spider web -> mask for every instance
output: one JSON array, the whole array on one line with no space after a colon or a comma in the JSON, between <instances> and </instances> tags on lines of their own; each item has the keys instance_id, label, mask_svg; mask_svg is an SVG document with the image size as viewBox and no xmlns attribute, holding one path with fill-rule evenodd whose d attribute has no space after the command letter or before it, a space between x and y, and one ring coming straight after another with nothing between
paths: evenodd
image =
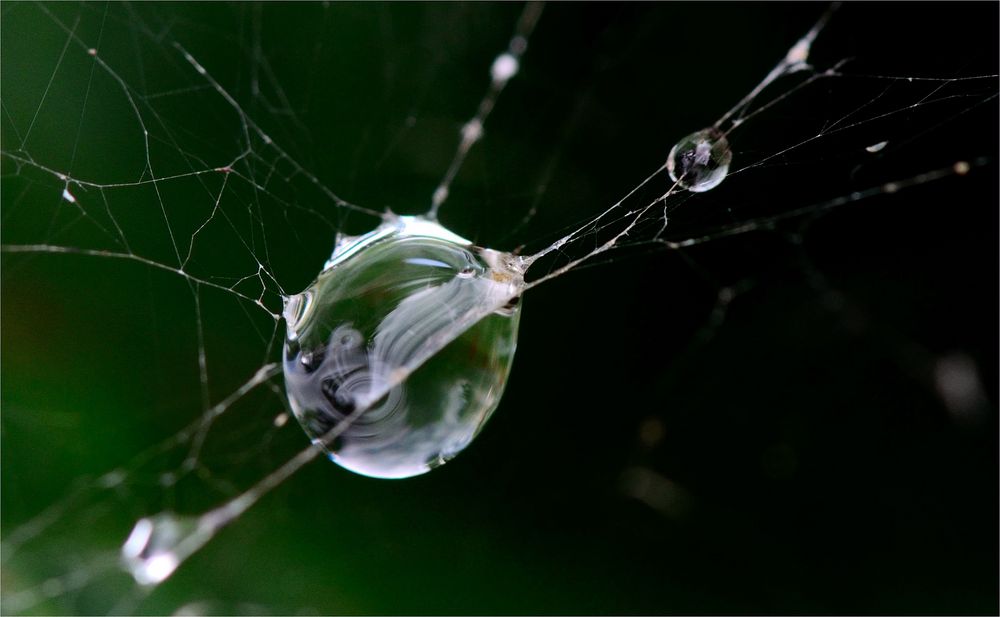
<instances>
[{"instance_id":1,"label":"spider web","mask_svg":"<svg viewBox=\"0 0 1000 617\"><path fill-rule=\"evenodd\" d=\"M597 333L627 322L638 298L666 313L632 329L633 344L612 344L592 353L630 357L630 373L598 375L626 408L646 399L628 388L656 383L673 358L686 358L715 342L732 306L780 294L790 270L840 320L856 319L856 301L830 281L851 266L853 246L958 248L953 228L995 231L997 71L988 32L961 45L928 43L928 35L995 19L995 8L958 10L944 18L933 9L893 46L882 39L898 18L847 6L821 21L809 50L793 46L819 19L817 6L796 7L773 37L740 25L755 9L729 7L727 20L668 6L589 10L568 6L512 6L60 5L5 3L3 9L4 529L4 612L258 612L316 607L322 612L380 611L352 588L351 564L333 568L334 593L324 598L284 589L260 594L249 604L228 604L185 578L155 587L138 586L120 569L118 549L137 519L166 511L197 515L278 489L252 534L329 502L353 501L330 524L350 530L386 497L329 468L291 476L279 470L308 450L288 412L279 377L282 298L311 282L339 234L359 233L377 224L386 210L415 215L439 207L443 223L481 245L532 254L530 309L552 324L569 308L554 294L569 293L595 315ZM995 357L970 334L927 346L911 337L882 344L905 352L955 424L985 431L995 419ZM604 413L600 396L583 416L611 425L631 450L606 467L619 491L670 520L687 512L698 479L673 480L662 453L664 413ZM719 188L699 196L677 190L665 173L664 155L678 138L717 122L728 131L735 162ZM527 406L527 391L572 380L574 361L559 359L560 367L536 382L519 369L497 420ZM519 358L588 349L525 324ZM240 538L223 536L206 547L200 570L227 569ZM718 21L708 40L677 31L674 22L701 24ZM593 299L561 274L599 264L576 277L602 291ZM788 447L768 453L775 474L788 467ZM449 466L488 466L492 459L470 453ZM554 480L564 470L542 455L540 477ZM520 68L509 80L496 63L505 52ZM740 52L752 44L767 61L743 63ZM990 306L972 310L971 324L990 324ZM556 435L558 413L535 430ZM941 227L941 237L915 223L929 218ZM642 283L609 282L625 269ZM339 535L342 556L361 550ZM676 299L685 290L697 296L686 305ZM598 435L573 432L582 444Z\"/></svg>"}]
</instances>

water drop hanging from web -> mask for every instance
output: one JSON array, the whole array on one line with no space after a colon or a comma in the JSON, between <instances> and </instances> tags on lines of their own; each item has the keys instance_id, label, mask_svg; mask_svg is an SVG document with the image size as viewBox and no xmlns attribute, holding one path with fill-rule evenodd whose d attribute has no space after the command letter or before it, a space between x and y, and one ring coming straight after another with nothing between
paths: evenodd
<instances>
[{"instance_id":1,"label":"water drop hanging from web","mask_svg":"<svg viewBox=\"0 0 1000 617\"><path fill-rule=\"evenodd\" d=\"M682 187L693 192L705 192L719 185L726 177L732 158L732 153L726 138L718 129L710 128L690 134L676 143L668 155L667 170L672 180Z\"/></svg>"},{"instance_id":2,"label":"water drop hanging from web","mask_svg":"<svg viewBox=\"0 0 1000 617\"><path fill-rule=\"evenodd\" d=\"M511 254L479 248L427 218L388 215L385 222L367 235L342 239L315 282L285 303L287 333L284 356L286 390L291 407L306 433L329 453L331 459L345 468L372 477L403 478L421 474L449 460L469 444L497 406L508 378L516 343L519 314L518 299L524 288L522 259ZM324 439L344 419L351 423L333 439Z\"/></svg>"}]
</instances>

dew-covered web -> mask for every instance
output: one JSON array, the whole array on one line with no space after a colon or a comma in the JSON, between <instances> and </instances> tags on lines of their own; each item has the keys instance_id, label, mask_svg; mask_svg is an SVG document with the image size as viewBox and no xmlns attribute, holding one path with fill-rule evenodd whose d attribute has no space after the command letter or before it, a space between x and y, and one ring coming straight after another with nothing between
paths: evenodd
<instances>
[{"instance_id":1,"label":"dew-covered web","mask_svg":"<svg viewBox=\"0 0 1000 617\"><path fill-rule=\"evenodd\" d=\"M716 14L672 5L591 9L561 5L171 5L167 4L3 4L3 441L3 606L5 613L262 611L275 597L277 611L364 612L380 604L305 602L275 592L213 609L214 597L170 589L193 555L221 543L258 501L280 489L337 497L357 493L335 468L301 481L297 472L318 456L291 416L280 375L284 301L313 280L339 237L368 231L394 213L434 217L476 244L519 254L528 265L523 304L558 329L559 314L591 314L590 353L627 365L639 376L667 371L682 347L658 346L663 335L697 347L713 341L733 304L783 292L772 264L784 264L838 320L857 320L857 305L831 281L873 247L963 245L954 229L996 229L996 33L994 9L925 10L911 33L898 33L903 17L861 7L797 6L770 32L740 26L761 8L729 8ZM909 339L881 343L902 350L957 424L981 428L993 422L995 358L972 346L929 348ZM591 413L612 440L640 426L633 455L605 461L619 491L671 519L694 497L643 455L663 440L663 414L602 411L596 394ZM709 127L726 138L733 157L727 177L709 192L691 192L670 178L666 154L684 136ZM566 390L573 365L608 363L574 355L579 343L540 348L531 339L548 326L528 326L515 365L529 362L536 377L515 370L509 397L520 402L534 389ZM634 302L658 307L664 317L627 331L632 343L600 346ZM204 557L202 569L259 557L233 544ZM345 513L328 532L347 536L378 504ZM156 529L169 549L153 564L134 560ZM640 395L610 379L602 385L624 409ZM587 290L569 291L564 274L585 268ZM703 295L685 315L675 295L698 288ZM658 267L666 254L683 277L676 285ZM510 419L555 432L554 420ZM945 237L905 237L928 232L937 220ZM779 471L789 457L780 447L771 454ZM623 287L624 272L642 282Z\"/></svg>"}]
</instances>

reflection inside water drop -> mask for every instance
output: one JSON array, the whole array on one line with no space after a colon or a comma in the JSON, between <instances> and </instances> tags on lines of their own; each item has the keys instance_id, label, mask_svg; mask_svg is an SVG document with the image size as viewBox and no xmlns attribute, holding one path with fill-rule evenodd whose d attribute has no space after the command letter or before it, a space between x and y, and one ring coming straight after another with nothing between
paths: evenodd
<instances>
[{"instance_id":1,"label":"reflection inside water drop","mask_svg":"<svg viewBox=\"0 0 1000 617\"><path fill-rule=\"evenodd\" d=\"M517 299L524 288L522 260L514 255L477 247L425 217L390 217L374 231L359 237L342 239L316 281L301 293L288 299L284 311L287 327L283 366L288 397L292 410L308 435L328 451L332 460L347 469L372 477L401 478L423 473L449 460L468 445L498 404L506 384L516 344L519 313ZM348 415L358 412L349 427L330 441L323 437Z\"/></svg>"},{"instance_id":2,"label":"reflection inside water drop","mask_svg":"<svg viewBox=\"0 0 1000 617\"><path fill-rule=\"evenodd\" d=\"M726 177L732 158L732 153L726 138L720 131L714 128L709 128L690 134L676 143L668 155L667 170L672 180L682 187L692 192L705 192L719 185Z\"/></svg>"}]
</instances>

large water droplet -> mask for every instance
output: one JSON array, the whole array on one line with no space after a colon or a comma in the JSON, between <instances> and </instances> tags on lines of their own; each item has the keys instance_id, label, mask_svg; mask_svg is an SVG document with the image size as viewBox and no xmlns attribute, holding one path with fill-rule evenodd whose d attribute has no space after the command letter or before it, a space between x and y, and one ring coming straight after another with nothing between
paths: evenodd
<instances>
[{"instance_id":1,"label":"large water droplet","mask_svg":"<svg viewBox=\"0 0 1000 617\"><path fill-rule=\"evenodd\" d=\"M705 192L717 186L726 178L732 157L728 142L723 134L713 127L690 134L676 143L669 153L667 161L667 169L671 179L682 187L693 192Z\"/></svg>"},{"instance_id":2,"label":"large water droplet","mask_svg":"<svg viewBox=\"0 0 1000 617\"><path fill-rule=\"evenodd\" d=\"M519 315L517 300L524 287L522 259L513 255L476 247L431 220L420 217L393 217L368 234L340 241L331 259L312 286L287 301L285 315L288 328L284 356L286 389L290 405L307 434L328 451L332 460L350 470L373 477L402 478L424 473L452 458L469 444L498 404L507 381L515 349ZM354 412L353 422L333 440L323 439L340 421Z\"/></svg>"}]
</instances>

